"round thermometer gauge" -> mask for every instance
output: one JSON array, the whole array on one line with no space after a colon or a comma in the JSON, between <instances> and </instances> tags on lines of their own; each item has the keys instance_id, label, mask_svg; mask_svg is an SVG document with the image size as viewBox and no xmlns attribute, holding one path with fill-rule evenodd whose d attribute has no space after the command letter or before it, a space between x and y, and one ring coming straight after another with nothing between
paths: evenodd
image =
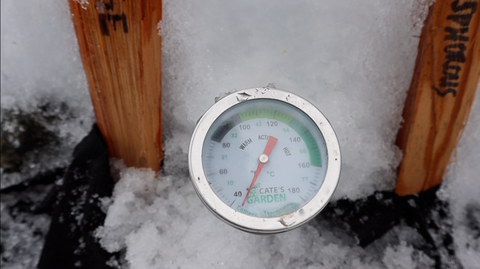
<instances>
[{"instance_id":1,"label":"round thermometer gauge","mask_svg":"<svg viewBox=\"0 0 480 269\"><path fill-rule=\"evenodd\" d=\"M333 129L322 113L308 101L294 94L271 88L256 88L233 93L216 102L199 120L192 137L189 152L189 166L191 178L196 191L202 201L216 216L235 227L248 232L263 234L284 232L302 225L311 219L323 209L331 197L339 180L341 161L339 144Z\"/></svg>"}]
</instances>

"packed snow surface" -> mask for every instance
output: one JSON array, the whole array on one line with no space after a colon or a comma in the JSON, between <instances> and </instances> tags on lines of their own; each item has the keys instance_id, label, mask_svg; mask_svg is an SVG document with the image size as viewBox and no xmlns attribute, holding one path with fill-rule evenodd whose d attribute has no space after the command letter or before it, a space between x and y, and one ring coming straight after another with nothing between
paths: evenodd
<instances>
[{"instance_id":1,"label":"packed snow surface","mask_svg":"<svg viewBox=\"0 0 480 269\"><path fill-rule=\"evenodd\" d=\"M376 190L391 190L395 183L395 170L402 156L394 143L414 66L419 35L430 1L401 0L335 1L278 1L164 0L163 18L158 27L163 39L162 84L165 161L162 173L157 174L147 169L126 168L120 160L112 160L112 169L118 178L113 197L104 199L105 209L108 213L105 223L96 233L103 247L111 252L123 250L126 258L119 263L125 268L425 268L433 266L434 261L411 246L418 236L414 230L405 226L398 226L372 245L362 249L341 230L326 223L313 223L283 234L267 236L252 235L236 230L217 219L202 205L189 182L187 160L188 144L197 119L213 104L215 97L232 90L265 86L270 83L308 99L322 111L330 121L339 138L343 159L341 180L334 197L356 199L371 194ZM62 139L63 156L70 154L72 148L89 130L93 117L90 99L66 0L33 1L19 0L2 0L1 23L2 60L1 65L2 109L18 107L32 113L45 98L66 102L76 115L60 123L53 129ZM479 190L480 158L480 102L477 94L468 124L453 159L441 190L442 199L451 202L456 252L465 268L478 268L480 264L480 239L471 234L469 215L480 214ZM65 162L65 157L44 159L32 164L49 168ZM95 8L93 1L85 8ZM18 268L19 264L9 266L5 268Z\"/></svg>"}]
</instances>

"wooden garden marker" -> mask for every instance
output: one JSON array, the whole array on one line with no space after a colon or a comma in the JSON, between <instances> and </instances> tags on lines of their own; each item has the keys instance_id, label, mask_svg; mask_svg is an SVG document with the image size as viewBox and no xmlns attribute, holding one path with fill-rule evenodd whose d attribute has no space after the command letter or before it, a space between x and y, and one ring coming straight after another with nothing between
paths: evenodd
<instances>
[{"instance_id":1,"label":"wooden garden marker","mask_svg":"<svg viewBox=\"0 0 480 269\"><path fill-rule=\"evenodd\" d=\"M422 31L413 79L408 94L403 114L404 122L397 138L397 145L402 149L404 156L400 166L396 190L397 195L407 195L421 192L441 183L452 153L460 137L467 120L477 87L480 75L480 29L479 25L480 9L479 0L437 0L430 10Z\"/></svg>"},{"instance_id":2,"label":"wooden garden marker","mask_svg":"<svg viewBox=\"0 0 480 269\"><path fill-rule=\"evenodd\" d=\"M90 4L85 0L74 1L70 0L70 6L82 60L86 75L98 125L108 146L110 156L122 158L128 166L149 167L158 172L163 157L162 144L161 117L161 38L158 34L157 25L162 17L162 0L90 0Z\"/></svg>"}]
</instances>

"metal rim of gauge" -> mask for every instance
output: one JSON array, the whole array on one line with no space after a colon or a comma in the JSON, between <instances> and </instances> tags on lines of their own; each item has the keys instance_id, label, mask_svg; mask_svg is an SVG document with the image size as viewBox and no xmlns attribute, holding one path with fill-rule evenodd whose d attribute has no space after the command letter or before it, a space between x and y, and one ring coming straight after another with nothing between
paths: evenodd
<instances>
[{"instance_id":1,"label":"metal rim of gauge","mask_svg":"<svg viewBox=\"0 0 480 269\"><path fill-rule=\"evenodd\" d=\"M295 94L274 88L264 87L266 88L255 88L238 91L230 94L217 101L198 121L190 142L189 153L189 171L194 188L201 201L213 214L228 224L244 231L257 234L274 234L291 230L304 224L316 216L327 204L331 198L338 184L341 170L341 154L337 137L327 118L311 103ZM230 108L240 103L260 99L270 99L285 102L299 109L314 122L322 134L325 141L328 158L326 174L322 185L312 199L304 206L292 213L276 217L255 217L241 213L225 204L215 193L209 185L208 179L204 171L202 156L204 142L210 128L217 118Z\"/></svg>"}]
</instances>

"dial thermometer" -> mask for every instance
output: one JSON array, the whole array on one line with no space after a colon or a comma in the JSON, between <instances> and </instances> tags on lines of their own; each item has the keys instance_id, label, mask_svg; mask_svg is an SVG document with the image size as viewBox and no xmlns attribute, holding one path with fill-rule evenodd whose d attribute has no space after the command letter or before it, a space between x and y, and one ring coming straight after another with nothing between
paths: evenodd
<instances>
[{"instance_id":1,"label":"dial thermometer","mask_svg":"<svg viewBox=\"0 0 480 269\"><path fill-rule=\"evenodd\" d=\"M200 199L212 213L230 225L247 232L262 234L270 234L284 232L295 228L309 221L325 207L332 195L338 183L341 165L340 147L334 131L327 119L317 108L303 98L291 93L271 88L255 88L236 92L228 95L216 102L199 120L192 136L189 151L189 166L192 183Z\"/></svg>"}]
</instances>

